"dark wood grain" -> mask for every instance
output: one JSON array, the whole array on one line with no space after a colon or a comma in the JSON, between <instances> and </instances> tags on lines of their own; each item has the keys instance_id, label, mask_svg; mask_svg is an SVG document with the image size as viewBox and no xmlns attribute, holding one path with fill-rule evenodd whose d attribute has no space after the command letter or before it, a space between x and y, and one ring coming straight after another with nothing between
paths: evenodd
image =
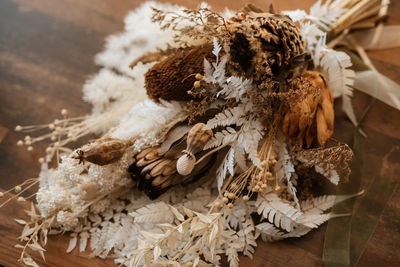
<instances>
[{"instance_id":1,"label":"dark wood grain","mask_svg":"<svg viewBox=\"0 0 400 267\"><path fill-rule=\"evenodd\" d=\"M35 177L39 173L38 158L43 155L44 144L36 146L34 152L27 152L15 143L24 136L12 130L18 124L24 125L39 124L51 121L58 117L61 108L67 108L73 117L89 112L91 107L81 100L82 94L81 89L86 80L98 70L94 63L94 55L101 51L106 37L111 34L123 30L123 17L131 10L141 4L141 0L122 1L90 0L83 1L73 0L1 0L0 6L0 189L7 189L31 177ZM367 188L381 168L383 157L396 145L400 145L400 112L376 100L376 102L361 125L368 135L362 188ZM322 250L326 225L303 237L274 243L260 242L253 259L241 256L241 266L321 266ZM400 192L397 188L384 210L376 230L361 259L359 266L400 266L399 248L400 238ZM0 210L0 264L10 267L21 266L17 262L20 252L14 245L22 228L14 222L12 218L23 217L22 209L27 203L15 202ZM76 252L66 255L65 250L68 244L68 236L58 236L50 238L46 254L47 264L40 260L41 266L114 266L111 260L90 259ZM400 83L400 48L384 51L377 51L369 53L376 67L385 75ZM336 101L336 112L335 138L351 144L352 125L340 110L340 101ZM236 10L250 2L266 9L270 2L264 0L246 1L212 0L209 4L221 11L226 5ZM275 3L276 10L303 8L309 7L314 1L280 0ZM370 97L356 91L354 100L355 114L360 115L365 107L369 103ZM400 0L392 0L388 24L400 24ZM175 0L171 2L194 8L199 2L187 0Z\"/></svg>"}]
</instances>

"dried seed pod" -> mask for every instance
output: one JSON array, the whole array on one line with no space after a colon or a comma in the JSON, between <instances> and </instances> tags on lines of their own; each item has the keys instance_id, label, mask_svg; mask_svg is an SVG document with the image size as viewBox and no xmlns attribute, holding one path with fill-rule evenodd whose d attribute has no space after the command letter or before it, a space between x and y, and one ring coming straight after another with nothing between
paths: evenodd
<instances>
[{"instance_id":1,"label":"dried seed pod","mask_svg":"<svg viewBox=\"0 0 400 267\"><path fill-rule=\"evenodd\" d=\"M125 152L128 147L134 143L134 140L123 140L106 137L108 138L104 138L98 139L84 146L76 151L76 155L73 156L74 158L79 159L79 163L87 161L101 166L109 164L114 162L120 159Z\"/></svg>"},{"instance_id":2,"label":"dried seed pod","mask_svg":"<svg viewBox=\"0 0 400 267\"><path fill-rule=\"evenodd\" d=\"M179 50L149 69L145 75L145 86L149 97L155 101L159 101L159 99L181 101L187 101L192 99L192 96L187 93L193 86L196 80L195 75L198 73L204 73L203 64L204 58L213 61L214 57L211 52L213 48L212 45L207 45L203 47L193 47Z\"/></svg>"},{"instance_id":3,"label":"dried seed pod","mask_svg":"<svg viewBox=\"0 0 400 267\"><path fill-rule=\"evenodd\" d=\"M185 176L190 174L194 168L196 161L195 154L203 150L205 144L209 141L213 134L211 130L202 130L205 125L204 123L196 123L191 129L188 134L187 139L187 145L186 150L183 151L183 155L178 159L177 164L177 169L179 174Z\"/></svg>"},{"instance_id":4,"label":"dried seed pod","mask_svg":"<svg viewBox=\"0 0 400 267\"><path fill-rule=\"evenodd\" d=\"M187 146L186 151L187 151L192 154L195 154L203 150L203 149L206 144L210 139L214 133L210 130L203 130L203 129L205 125L204 123L196 123L191 129L188 134L187 139Z\"/></svg>"},{"instance_id":5,"label":"dried seed pod","mask_svg":"<svg viewBox=\"0 0 400 267\"><path fill-rule=\"evenodd\" d=\"M178 159L176 167L179 174L183 176L185 176L190 175L193 170L195 166L196 158L192 155L188 153L186 153Z\"/></svg>"}]
</instances>

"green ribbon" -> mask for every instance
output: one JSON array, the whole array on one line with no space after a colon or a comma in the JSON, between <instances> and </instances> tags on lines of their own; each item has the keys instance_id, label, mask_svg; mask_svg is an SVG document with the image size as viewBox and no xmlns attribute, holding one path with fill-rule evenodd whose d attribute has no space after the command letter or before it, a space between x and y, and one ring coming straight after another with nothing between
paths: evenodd
<instances>
[{"instance_id":1,"label":"green ribbon","mask_svg":"<svg viewBox=\"0 0 400 267\"><path fill-rule=\"evenodd\" d=\"M398 183L391 175L378 175L372 182L366 193L361 199L360 204L355 212L353 210L356 199L352 199L345 202L336 204L333 209L333 212L338 214L343 213L353 213L351 217L343 217L330 220L325 235L323 255L323 264L328 267L345 266L355 266L359 261L364 251L376 228L385 206L395 191ZM337 194L353 194L359 191L362 176L364 147L364 142L357 129L354 135L354 146L353 144L354 157L351 163L351 172L349 184L343 183L339 185Z\"/></svg>"},{"instance_id":2,"label":"green ribbon","mask_svg":"<svg viewBox=\"0 0 400 267\"><path fill-rule=\"evenodd\" d=\"M323 254L323 264L328 267L345 266L350 266L350 252L351 218L350 216L347 217L342 217L331 219L328 223L325 235ZM343 183L339 184L337 192L338 195L350 194L354 194L360 191L361 180L363 167L364 143L363 138L356 127L353 137L353 148L354 156L350 164L351 172L348 183ZM333 213L338 214L352 213L356 199L352 198L347 201L335 204L332 210Z\"/></svg>"},{"instance_id":3,"label":"green ribbon","mask_svg":"<svg viewBox=\"0 0 400 267\"><path fill-rule=\"evenodd\" d=\"M391 198L397 186L397 181L393 181L388 177L383 177L379 175L374 180L370 186L366 194L362 199L356 213L352 216L351 225L350 259L350 266L354 266L357 264L363 253L367 244L375 231L380 218L387 203Z\"/></svg>"}]
</instances>

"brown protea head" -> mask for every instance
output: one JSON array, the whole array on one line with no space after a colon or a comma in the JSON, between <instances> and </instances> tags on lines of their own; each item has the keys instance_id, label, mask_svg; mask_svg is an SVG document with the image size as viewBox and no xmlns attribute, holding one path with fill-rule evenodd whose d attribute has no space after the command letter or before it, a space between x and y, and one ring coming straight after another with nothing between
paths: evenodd
<instances>
[{"instance_id":1,"label":"brown protea head","mask_svg":"<svg viewBox=\"0 0 400 267\"><path fill-rule=\"evenodd\" d=\"M211 52L213 48L210 44L205 46L193 47L179 50L169 56L165 59L153 66L145 75L145 85L148 95L152 100L159 101L159 99L181 101L186 101L192 99L192 96L187 93L188 90L192 89L195 80L195 75L198 73L203 73L203 66L204 58L210 61L215 60Z\"/></svg>"}]
</instances>

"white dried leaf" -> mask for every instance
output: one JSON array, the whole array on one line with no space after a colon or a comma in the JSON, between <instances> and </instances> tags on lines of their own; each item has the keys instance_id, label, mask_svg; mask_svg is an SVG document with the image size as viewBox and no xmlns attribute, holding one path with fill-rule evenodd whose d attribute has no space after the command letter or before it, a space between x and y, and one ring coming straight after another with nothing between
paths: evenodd
<instances>
[{"instance_id":1,"label":"white dried leaf","mask_svg":"<svg viewBox=\"0 0 400 267\"><path fill-rule=\"evenodd\" d=\"M88 239L90 235L86 232L81 232L79 236L80 236L79 247L79 252L82 252L86 250L87 244Z\"/></svg>"},{"instance_id":2,"label":"white dried leaf","mask_svg":"<svg viewBox=\"0 0 400 267\"><path fill-rule=\"evenodd\" d=\"M175 216L179 221L183 221L185 220L184 217L174 206L170 205L169 206L171 210Z\"/></svg>"},{"instance_id":3,"label":"white dried leaf","mask_svg":"<svg viewBox=\"0 0 400 267\"><path fill-rule=\"evenodd\" d=\"M31 257L24 257L22 260L22 262L28 266L36 267L40 267L39 266Z\"/></svg>"},{"instance_id":4,"label":"white dried leaf","mask_svg":"<svg viewBox=\"0 0 400 267\"><path fill-rule=\"evenodd\" d=\"M169 206L165 203L161 201L156 203L151 203L139 209L134 212L129 213L130 216L134 217L134 221L138 223L144 223L148 222L155 223L172 223L174 218L174 215Z\"/></svg>"},{"instance_id":5,"label":"white dried leaf","mask_svg":"<svg viewBox=\"0 0 400 267\"><path fill-rule=\"evenodd\" d=\"M16 222L22 225L25 225L26 223L26 221L21 219L14 219Z\"/></svg>"},{"instance_id":6,"label":"white dried leaf","mask_svg":"<svg viewBox=\"0 0 400 267\"><path fill-rule=\"evenodd\" d=\"M283 232L276 228L273 224L265 222L264 222L254 226L261 235L262 240L270 242L280 240L284 238L284 232Z\"/></svg>"},{"instance_id":7,"label":"white dried leaf","mask_svg":"<svg viewBox=\"0 0 400 267\"><path fill-rule=\"evenodd\" d=\"M77 243L77 237L75 236L71 238L69 242L68 248L67 248L66 252L69 253L76 247Z\"/></svg>"}]
</instances>

